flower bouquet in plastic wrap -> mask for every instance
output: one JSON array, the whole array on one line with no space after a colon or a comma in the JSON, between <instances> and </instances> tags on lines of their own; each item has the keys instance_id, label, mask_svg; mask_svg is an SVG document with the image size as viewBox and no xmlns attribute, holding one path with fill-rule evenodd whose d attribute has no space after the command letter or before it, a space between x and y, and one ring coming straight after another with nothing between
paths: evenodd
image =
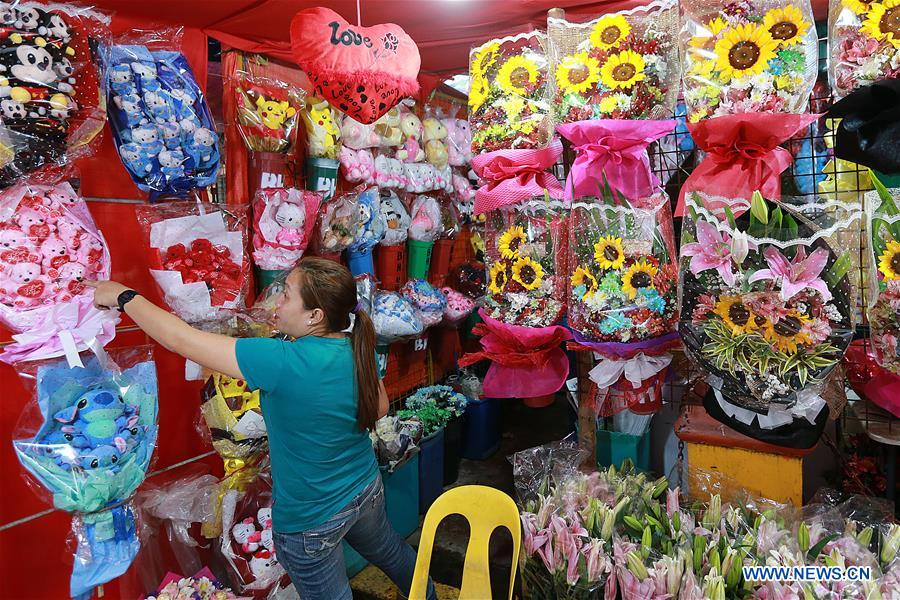
<instances>
[{"instance_id":1,"label":"flower bouquet in plastic wrap","mask_svg":"<svg viewBox=\"0 0 900 600\"><path fill-rule=\"evenodd\" d=\"M881 80L897 78L900 74L900 4L893 0L870 2L863 0L832 0L829 4L829 80L835 97L840 98L857 89Z\"/></svg>"},{"instance_id":2,"label":"flower bouquet in plastic wrap","mask_svg":"<svg viewBox=\"0 0 900 600\"><path fill-rule=\"evenodd\" d=\"M153 594L146 596L143 600L241 600L230 588L219 582L208 568L204 568L190 577L182 577L176 574L169 572L159 585Z\"/></svg>"},{"instance_id":3,"label":"flower bouquet in plastic wrap","mask_svg":"<svg viewBox=\"0 0 900 600\"><path fill-rule=\"evenodd\" d=\"M358 189L357 206L359 213L359 220L354 239L347 251L347 261L352 274L358 276L366 274L374 276L375 272L373 253L373 249L384 238L386 231L386 225L381 212L381 200L378 187L371 187Z\"/></svg>"},{"instance_id":4,"label":"flower bouquet in plastic wrap","mask_svg":"<svg viewBox=\"0 0 900 600\"><path fill-rule=\"evenodd\" d=\"M228 207L207 203L186 201L138 207L136 211L150 250L151 274L161 290L165 301L173 311L188 322L194 322L213 319L224 309L238 309L244 305L249 285L250 261L245 251L247 235L247 207Z\"/></svg>"},{"instance_id":5,"label":"flower bouquet in plastic wrap","mask_svg":"<svg viewBox=\"0 0 900 600\"><path fill-rule=\"evenodd\" d=\"M124 574L140 549L131 498L144 479L157 441L157 382L156 369L149 346L113 350L107 355L98 347L93 355L71 355L66 359L21 364L16 367L28 385L33 386L34 400L23 412L12 440L17 457L37 485L51 495L54 508L73 513L72 528L77 544L69 591L73 598L90 598L94 588Z\"/></svg>"},{"instance_id":6,"label":"flower bouquet in plastic wrap","mask_svg":"<svg viewBox=\"0 0 900 600\"><path fill-rule=\"evenodd\" d=\"M13 332L14 343L5 347L1 360L12 362L59 356L69 342L82 351L96 341L102 345L113 339L118 316L93 308L93 292L83 284L84 279L98 280L109 279L111 261L105 240L96 226L84 200L76 194L68 182L51 186L20 184L0 192L0 321Z\"/></svg>"},{"instance_id":7,"label":"flower bouquet in plastic wrap","mask_svg":"<svg viewBox=\"0 0 900 600\"><path fill-rule=\"evenodd\" d=\"M678 25L678 4L671 0L663 0L625 11L610 13L583 23L571 22L564 18L548 17L547 23L554 88L553 106L557 124L598 119L657 119L670 117L679 91L679 74L677 33Z\"/></svg>"},{"instance_id":8,"label":"flower bouquet in plastic wrap","mask_svg":"<svg viewBox=\"0 0 900 600\"><path fill-rule=\"evenodd\" d=\"M317 255L336 261L340 261L340 254L354 242L359 226L360 212L357 206L358 193L350 192L330 199L326 199L320 208L313 248Z\"/></svg>"},{"instance_id":9,"label":"flower bouquet in plastic wrap","mask_svg":"<svg viewBox=\"0 0 900 600\"><path fill-rule=\"evenodd\" d=\"M469 72L471 83L468 108L471 129L473 154L509 149L533 149L547 146L553 132L550 121L550 78L546 49L546 36L539 31L489 41L470 52Z\"/></svg>"},{"instance_id":10,"label":"flower bouquet in plastic wrap","mask_svg":"<svg viewBox=\"0 0 900 600\"><path fill-rule=\"evenodd\" d=\"M312 238L321 201L321 194L290 188L271 188L257 190L252 204L253 220L253 261L258 268L259 288L263 289L282 273L295 265L304 254Z\"/></svg>"},{"instance_id":11,"label":"flower bouquet in plastic wrap","mask_svg":"<svg viewBox=\"0 0 900 600\"><path fill-rule=\"evenodd\" d=\"M678 317L678 270L669 197L662 193L630 202L608 190L594 202L576 202L572 207L569 223L569 274L568 323L574 334L575 347L593 352L599 364L590 372L590 379L596 387L597 411L606 416L627 408L639 412L652 412L661 405L662 388L672 357L667 351L680 343L676 329Z\"/></svg>"},{"instance_id":12,"label":"flower bouquet in plastic wrap","mask_svg":"<svg viewBox=\"0 0 900 600\"><path fill-rule=\"evenodd\" d=\"M828 379L853 337L854 294L850 276L852 236L858 234L860 211L857 206L838 203L791 205L767 201L757 192L750 203L709 198L695 193L688 196L688 212L682 234L680 331L688 356L708 374L713 394L707 397L707 409L734 420L732 427L751 435L785 426L799 428L815 426L819 434L829 414L821 394Z\"/></svg>"}]
</instances>

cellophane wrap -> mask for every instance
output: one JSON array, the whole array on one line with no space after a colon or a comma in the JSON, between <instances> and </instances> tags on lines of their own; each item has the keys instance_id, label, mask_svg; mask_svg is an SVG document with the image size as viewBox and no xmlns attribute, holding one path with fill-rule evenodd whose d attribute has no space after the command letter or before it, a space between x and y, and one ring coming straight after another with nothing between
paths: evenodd
<instances>
[{"instance_id":1,"label":"cellophane wrap","mask_svg":"<svg viewBox=\"0 0 900 600\"><path fill-rule=\"evenodd\" d=\"M425 327L420 313L409 299L397 292L390 292L380 291L375 293L371 315L379 344L388 344L403 339L408 339L421 335Z\"/></svg>"},{"instance_id":2,"label":"cellophane wrap","mask_svg":"<svg viewBox=\"0 0 900 600\"><path fill-rule=\"evenodd\" d=\"M540 32L532 32L490 41L472 50L469 59L470 90L468 98L469 122L471 129L473 154L509 149L532 149L547 146L552 136L550 93L551 88L546 35Z\"/></svg>"},{"instance_id":3,"label":"cellophane wrap","mask_svg":"<svg viewBox=\"0 0 900 600\"><path fill-rule=\"evenodd\" d=\"M269 270L282 270L291 268L304 254L312 238L322 197L320 193L301 190L294 188L265 188L257 191L252 204L253 216L253 261L259 268Z\"/></svg>"},{"instance_id":4,"label":"cellophane wrap","mask_svg":"<svg viewBox=\"0 0 900 600\"><path fill-rule=\"evenodd\" d=\"M417 280L413 279L406 282L400 289L400 294L414 306L425 329L438 324L442 321L447 304L447 300L444 294L425 280Z\"/></svg>"},{"instance_id":5,"label":"cellophane wrap","mask_svg":"<svg viewBox=\"0 0 900 600\"><path fill-rule=\"evenodd\" d=\"M330 254L339 253L348 248L354 241L359 225L360 213L357 204L358 191L353 191L336 196L322 204L319 214L316 230L315 248L318 253Z\"/></svg>"},{"instance_id":6,"label":"cellophane wrap","mask_svg":"<svg viewBox=\"0 0 900 600\"><path fill-rule=\"evenodd\" d=\"M84 285L83 280L104 280L109 278L111 261L105 239L96 226L85 202L66 181L55 185L18 184L0 193L0 322L14 333L15 343L4 348L3 360L9 362L62 355L61 332L69 332L77 349L84 350L96 340L102 345L113 339L118 316L93 308L93 290Z\"/></svg>"},{"instance_id":7,"label":"cellophane wrap","mask_svg":"<svg viewBox=\"0 0 900 600\"><path fill-rule=\"evenodd\" d=\"M372 186L359 189L357 200L357 209L359 213L357 229L352 243L348 249L357 252L368 252L384 238L386 231L386 225L381 213L381 200L378 188Z\"/></svg>"},{"instance_id":8,"label":"cellophane wrap","mask_svg":"<svg viewBox=\"0 0 900 600\"><path fill-rule=\"evenodd\" d=\"M23 178L42 183L51 183L59 180L66 165L95 151L106 119L102 66L103 58L109 43L109 17L87 7L64 4L45 4L15 1L3 3L0 8L3 30L0 52L3 74L0 89L0 187L6 187Z\"/></svg>"},{"instance_id":9,"label":"cellophane wrap","mask_svg":"<svg viewBox=\"0 0 900 600\"><path fill-rule=\"evenodd\" d=\"M419 443L423 436L423 424L418 418L402 419L394 415L387 415L378 420L375 425L375 429L369 433L379 465L386 468L387 472L393 472L408 461L419 452Z\"/></svg>"},{"instance_id":10,"label":"cellophane wrap","mask_svg":"<svg viewBox=\"0 0 900 600\"><path fill-rule=\"evenodd\" d=\"M797 113L805 111L818 71L818 42L811 6L807 0L739 0L725 4L714 0L689 0L682 4L681 54L683 62L684 98L687 105L689 122L729 114L763 112L782 112Z\"/></svg>"},{"instance_id":11,"label":"cellophane wrap","mask_svg":"<svg viewBox=\"0 0 900 600\"><path fill-rule=\"evenodd\" d=\"M162 196L184 197L192 189L207 187L215 182L220 162L219 140L205 96L185 57L178 49L177 40L167 44L156 39L136 38L133 44L122 43L112 46L109 53L106 84L110 99L108 107L113 139L123 164L137 186L150 194L152 199Z\"/></svg>"},{"instance_id":12,"label":"cellophane wrap","mask_svg":"<svg viewBox=\"0 0 900 600\"><path fill-rule=\"evenodd\" d=\"M426 242L436 241L442 234L443 217L440 203L435 197L427 195L417 195L412 201L409 213L411 218L408 233L409 239Z\"/></svg>"},{"instance_id":13,"label":"cellophane wrap","mask_svg":"<svg viewBox=\"0 0 900 600\"><path fill-rule=\"evenodd\" d=\"M251 455L268 452L267 432L260 404L260 391L249 387L246 380L234 378L214 371L208 377L201 391L201 401L200 408L205 434L207 431L213 447L225 463L225 470L227 474L241 467Z\"/></svg>"},{"instance_id":14,"label":"cellophane wrap","mask_svg":"<svg viewBox=\"0 0 900 600\"><path fill-rule=\"evenodd\" d=\"M385 224L385 234L380 243L386 246L396 246L406 242L411 219L407 209L395 191L386 189L380 191L380 209L381 217Z\"/></svg>"},{"instance_id":15,"label":"cellophane wrap","mask_svg":"<svg viewBox=\"0 0 900 600\"><path fill-rule=\"evenodd\" d=\"M229 207L208 203L185 201L136 207L137 217L144 233L150 256L150 271L169 307L185 320L191 322L213 319L224 309L239 309L244 306L249 287L250 260L246 253L248 228L248 207Z\"/></svg>"},{"instance_id":16,"label":"cellophane wrap","mask_svg":"<svg viewBox=\"0 0 900 600\"><path fill-rule=\"evenodd\" d=\"M868 259L868 317L872 348L878 364L895 375L900 375L900 351L897 346L900 335L900 209L900 190L894 189L889 190L879 185L880 190L865 193L865 202L869 220Z\"/></svg>"},{"instance_id":17,"label":"cellophane wrap","mask_svg":"<svg viewBox=\"0 0 900 600\"><path fill-rule=\"evenodd\" d=\"M67 360L61 359L23 363L16 366L26 386L32 390L33 398L23 411L12 437L16 454L39 493L50 495L54 508L73 513L72 528L77 544L69 591L73 598L88 597L94 588L124 574L140 549L131 499L147 472L157 441L158 398L156 369L150 345L112 350L108 355L100 349L97 354L83 353L79 358L83 366L72 367Z\"/></svg>"},{"instance_id":18,"label":"cellophane wrap","mask_svg":"<svg viewBox=\"0 0 900 600\"><path fill-rule=\"evenodd\" d=\"M305 126L306 134L307 153L309 157L326 158L336 160L340 157L341 142L340 113L321 98L311 96L306 98L304 108L300 113Z\"/></svg>"},{"instance_id":19,"label":"cellophane wrap","mask_svg":"<svg viewBox=\"0 0 900 600\"><path fill-rule=\"evenodd\" d=\"M775 411L791 411L812 421L824 404L818 394L825 380L842 357L853 336L854 291L850 253L858 246L860 211L858 205L833 202L792 205L764 200L757 194L751 202L706 197L695 193L688 196L688 213L683 224L680 269L681 319L679 328L688 356L709 375L709 382L725 401L769 419L768 425L775 425Z\"/></svg>"},{"instance_id":20,"label":"cellophane wrap","mask_svg":"<svg viewBox=\"0 0 900 600\"><path fill-rule=\"evenodd\" d=\"M285 154L290 153L296 144L300 114L304 107L304 92L279 80L251 75L246 72L239 72L232 82L236 110L238 130L248 150L252 152L271 152Z\"/></svg>"},{"instance_id":21,"label":"cellophane wrap","mask_svg":"<svg viewBox=\"0 0 900 600\"><path fill-rule=\"evenodd\" d=\"M897 28L900 11L897 4L891 0L884 2L867 2L863 0L831 0L829 4L829 80L834 97L841 98L856 89L883 79L892 79L900 76L900 32Z\"/></svg>"},{"instance_id":22,"label":"cellophane wrap","mask_svg":"<svg viewBox=\"0 0 900 600\"><path fill-rule=\"evenodd\" d=\"M531 327L546 327L558 323L565 313L568 284L566 275L568 236L566 227L567 211L561 203L532 200L522 204L509 206L487 213L485 222L486 266L489 274L488 281L489 294L486 298L485 308L490 317L508 324Z\"/></svg>"},{"instance_id":23,"label":"cellophane wrap","mask_svg":"<svg viewBox=\"0 0 900 600\"><path fill-rule=\"evenodd\" d=\"M606 14L584 23L571 22L564 18L548 17L548 34L550 49L554 115L557 122L566 123L594 119L663 119L671 117L679 91L678 31L678 4L672 0L663 0L629 10Z\"/></svg>"}]
</instances>

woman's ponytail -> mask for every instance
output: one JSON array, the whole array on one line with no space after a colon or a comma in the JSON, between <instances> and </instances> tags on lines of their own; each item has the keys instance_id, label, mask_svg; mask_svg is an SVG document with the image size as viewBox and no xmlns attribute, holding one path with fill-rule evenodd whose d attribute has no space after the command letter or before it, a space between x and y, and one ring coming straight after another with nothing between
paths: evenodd
<instances>
[{"instance_id":1,"label":"woman's ponytail","mask_svg":"<svg viewBox=\"0 0 900 600\"><path fill-rule=\"evenodd\" d=\"M380 394L380 379L376 363L375 350L376 343L374 326L370 317L364 310L358 310L355 316L355 322L351 331L351 335L358 395L358 424L361 430L374 430L375 423L378 419Z\"/></svg>"}]
</instances>

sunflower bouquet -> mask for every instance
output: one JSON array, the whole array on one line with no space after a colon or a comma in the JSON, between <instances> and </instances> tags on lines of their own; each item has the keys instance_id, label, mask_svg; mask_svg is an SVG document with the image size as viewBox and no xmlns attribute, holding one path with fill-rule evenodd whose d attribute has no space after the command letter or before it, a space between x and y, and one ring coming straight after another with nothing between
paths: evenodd
<instances>
[{"instance_id":1,"label":"sunflower bouquet","mask_svg":"<svg viewBox=\"0 0 900 600\"><path fill-rule=\"evenodd\" d=\"M900 210L898 206L899 190L888 190L879 183L875 184L878 191L866 193L866 205L869 209L870 254L868 315L872 345L877 362L888 371L900 375L900 350L897 345L900 334Z\"/></svg>"},{"instance_id":2,"label":"sunflower bouquet","mask_svg":"<svg viewBox=\"0 0 900 600\"><path fill-rule=\"evenodd\" d=\"M729 114L764 112L775 113L796 113L804 110L817 75L818 44L810 3L806 0L787 2L783 0L735 0L724 4L711 0L701 0L682 5L685 12L681 33L681 46L683 58L684 97L688 108L688 120L693 123L705 118Z\"/></svg>"},{"instance_id":3,"label":"sunflower bouquet","mask_svg":"<svg viewBox=\"0 0 900 600\"><path fill-rule=\"evenodd\" d=\"M857 88L869 85L880 80L897 78L900 74L900 0L832 0L830 4L829 21L830 82L835 96L841 98Z\"/></svg>"},{"instance_id":4,"label":"sunflower bouquet","mask_svg":"<svg viewBox=\"0 0 900 600\"><path fill-rule=\"evenodd\" d=\"M626 11L609 14L585 23L573 23L561 18L548 17L548 34L550 45L554 113L558 122L565 123L596 119L657 119L671 116L678 94L679 77L677 41L674 34L678 27L678 4L672 0L664 0Z\"/></svg>"},{"instance_id":5,"label":"sunflower bouquet","mask_svg":"<svg viewBox=\"0 0 900 600\"><path fill-rule=\"evenodd\" d=\"M545 34L538 32L532 32L510 37L492 40L470 52L469 122L472 130L472 151L476 154L500 150L541 148L549 143L552 131L550 120L548 62L544 48L546 41Z\"/></svg>"},{"instance_id":6,"label":"sunflower bouquet","mask_svg":"<svg viewBox=\"0 0 900 600\"><path fill-rule=\"evenodd\" d=\"M488 316L504 323L529 327L545 327L559 323L565 312L566 277L566 215L560 203L534 200L523 204L492 211L487 216L485 225L486 263L488 270L488 291L485 306Z\"/></svg>"},{"instance_id":7,"label":"sunflower bouquet","mask_svg":"<svg viewBox=\"0 0 900 600\"><path fill-rule=\"evenodd\" d=\"M766 201L756 192L750 203L740 199L729 203L692 193L688 197L681 249L681 319L679 329L689 356L712 377L708 380L719 398L752 415L760 414L772 420L772 411L789 411L783 414L805 415L811 422L825 404L817 395L821 385L840 360L852 338L853 290L849 275L852 267L849 250L842 253L837 249L851 246L844 236L857 228L860 212L856 206L837 203L794 206Z\"/></svg>"}]
</instances>

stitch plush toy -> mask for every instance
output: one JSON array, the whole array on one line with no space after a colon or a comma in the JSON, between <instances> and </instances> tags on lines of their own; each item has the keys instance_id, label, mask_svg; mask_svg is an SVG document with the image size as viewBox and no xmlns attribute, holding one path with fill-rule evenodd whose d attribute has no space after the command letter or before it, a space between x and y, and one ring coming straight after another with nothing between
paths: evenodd
<instances>
[{"instance_id":1,"label":"stitch plush toy","mask_svg":"<svg viewBox=\"0 0 900 600\"><path fill-rule=\"evenodd\" d=\"M103 445L115 445L124 453L125 444L121 434L124 430L133 428L139 420L134 406L126 404L121 396L104 389L87 390L72 406L55 413L54 420L64 424L61 428L62 432L73 434L76 438L70 443L77 447L95 447Z\"/></svg>"},{"instance_id":2,"label":"stitch plush toy","mask_svg":"<svg viewBox=\"0 0 900 600\"><path fill-rule=\"evenodd\" d=\"M423 123L425 146L425 154L429 163L440 169L444 168L448 163L448 154L445 139L449 133L441 120L432 117L424 119Z\"/></svg>"},{"instance_id":3,"label":"stitch plush toy","mask_svg":"<svg viewBox=\"0 0 900 600\"><path fill-rule=\"evenodd\" d=\"M401 161L409 163L420 162L425 159L425 154L421 146L420 141L422 137L423 129L421 120L412 112L407 112L402 114L400 122L400 127L404 137L404 143L397 151L395 157Z\"/></svg>"}]
</instances>

